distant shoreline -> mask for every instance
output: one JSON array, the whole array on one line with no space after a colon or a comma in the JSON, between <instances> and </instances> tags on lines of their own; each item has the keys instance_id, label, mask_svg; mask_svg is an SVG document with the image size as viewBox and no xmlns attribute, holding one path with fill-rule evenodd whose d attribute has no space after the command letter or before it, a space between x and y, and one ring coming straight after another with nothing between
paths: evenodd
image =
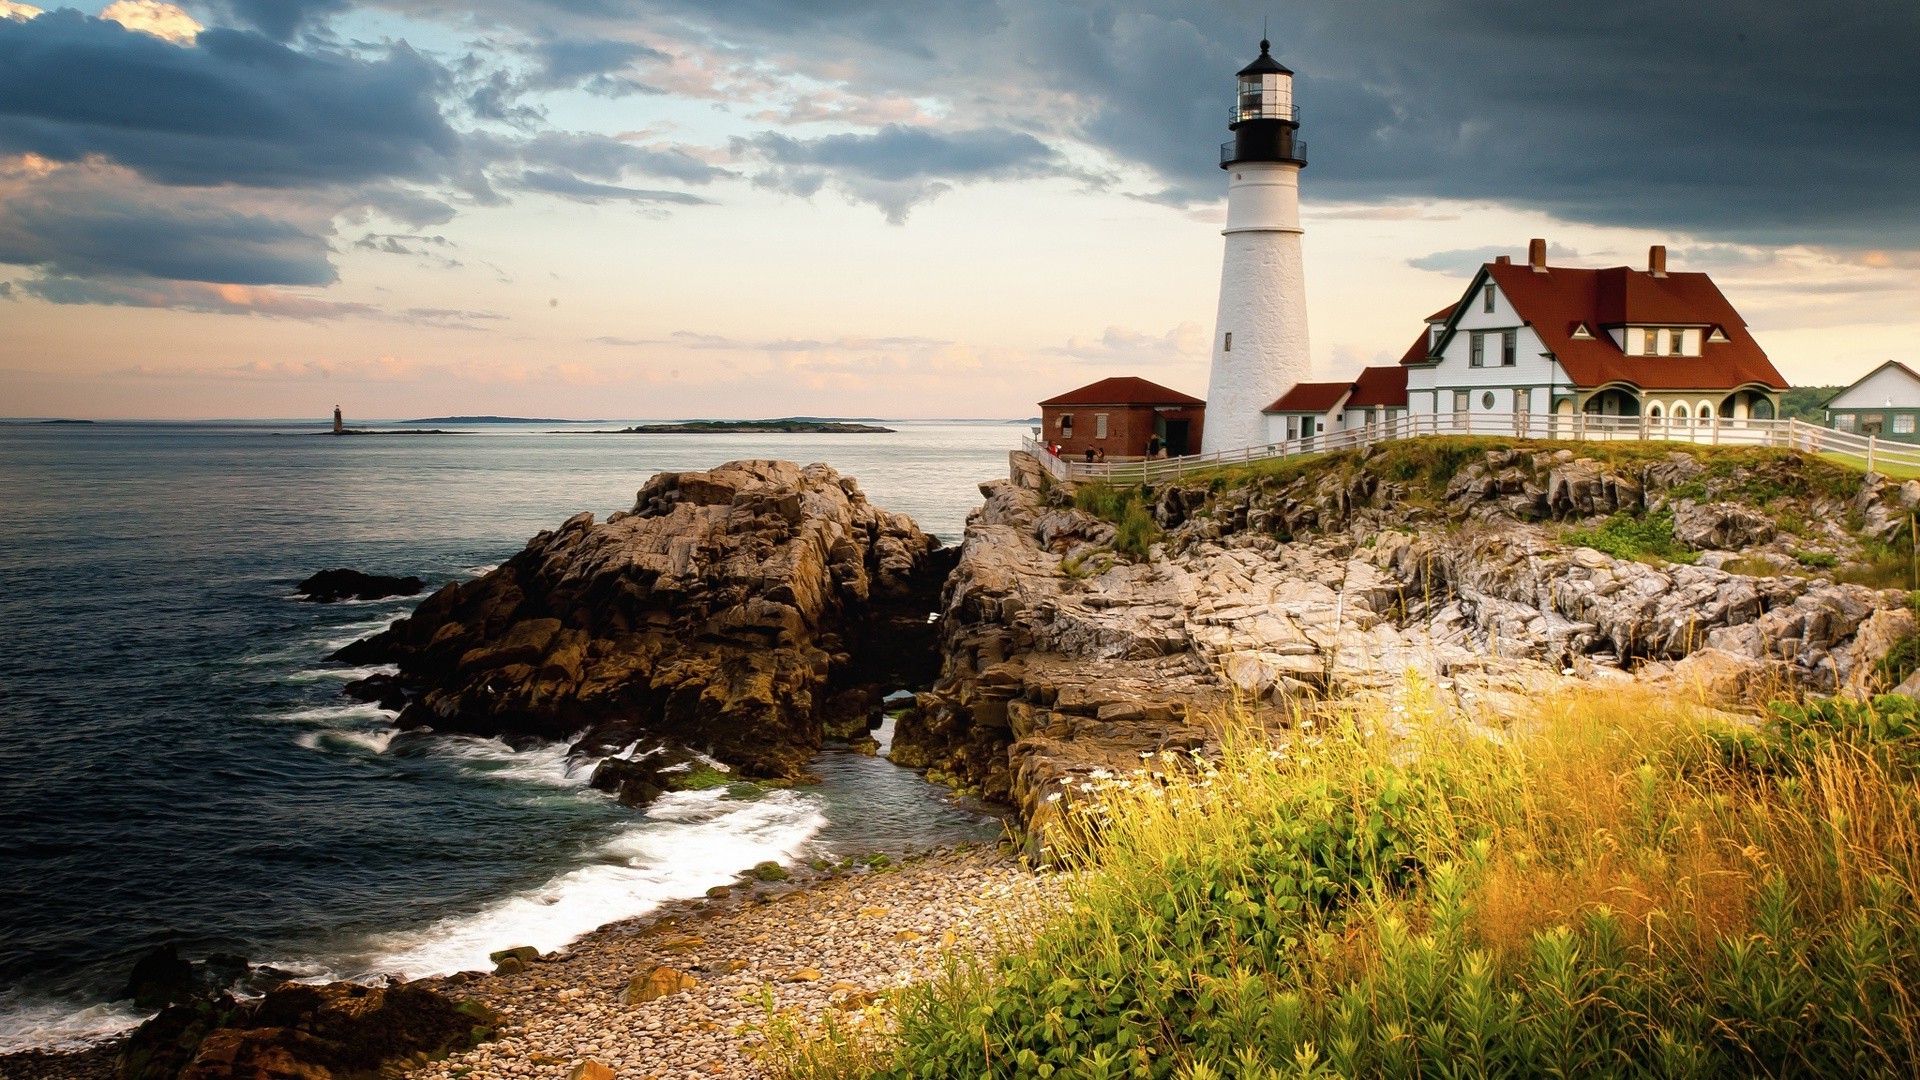
<instances>
[{"instance_id":1,"label":"distant shoreline","mask_svg":"<svg viewBox=\"0 0 1920 1080\"><path fill-rule=\"evenodd\" d=\"M804 420L776 420L772 421L705 421L638 425L620 429L588 431L557 431L552 434L867 434L896 433L896 429L869 424Z\"/></svg>"}]
</instances>

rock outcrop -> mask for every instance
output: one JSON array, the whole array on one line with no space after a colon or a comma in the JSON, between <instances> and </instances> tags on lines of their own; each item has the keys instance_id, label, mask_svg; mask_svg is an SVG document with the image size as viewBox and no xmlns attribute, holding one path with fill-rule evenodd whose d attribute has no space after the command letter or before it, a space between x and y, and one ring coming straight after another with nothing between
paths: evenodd
<instances>
[{"instance_id":1,"label":"rock outcrop","mask_svg":"<svg viewBox=\"0 0 1920 1080\"><path fill-rule=\"evenodd\" d=\"M416 576L377 575L346 568L336 568L316 573L299 583L294 590L308 602L329 603L350 599L372 600L395 596L409 596L419 594L425 587L424 580Z\"/></svg>"},{"instance_id":2,"label":"rock outcrop","mask_svg":"<svg viewBox=\"0 0 1920 1080\"><path fill-rule=\"evenodd\" d=\"M943 600L943 676L896 732L894 759L927 766L1015 805L1031 824L1045 824L1059 795L1096 770L1129 771L1164 750L1203 747L1214 734L1204 721L1230 701L1281 724L1325 698L1406 693L1407 675L1456 704L1515 708L1565 680L1639 679L1732 701L1796 692L1866 692L1877 687L1876 662L1915 627L1904 593L1836 582L1803 569L1801 559L1843 563L1860 555L1859 526L1872 507L1849 507L1846 477L1829 464L1776 453L1729 460L1638 448L1602 461L1561 450L1494 449L1421 460L1407 447L1396 453L1331 455L1251 479L1160 484L1140 493L1163 532L1149 559L1132 562L1110 549L1115 527L1075 507L1073 486L1045 479L1030 458L1015 453L1009 480L986 483ZM1616 557L1570 541L1569 525L1593 528L1614 513L1671 522L1671 544L1715 550L1690 562Z\"/></svg>"},{"instance_id":3,"label":"rock outcrop","mask_svg":"<svg viewBox=\"0 0 1920 1080\"><path fill-rule=\"evenodd\" d=\"M391 628L336 653L341 662L398 664L405 703L400 726L518 738L573 739L579 755L645 760L662 747L683 746L751 776L797 778L827 731L865 730L889 689L926 684L936 662L928 617L949 561L909 518L870 505L854 481L825 466L742 460L706 472L660 473L639 490L633 509L599 522L584 512L533 538L524 550L479 580L445 586ZM394 685L365 688L392 698ZM642 775L634 791L654 782Z\"/></svg>"}]
</instances>

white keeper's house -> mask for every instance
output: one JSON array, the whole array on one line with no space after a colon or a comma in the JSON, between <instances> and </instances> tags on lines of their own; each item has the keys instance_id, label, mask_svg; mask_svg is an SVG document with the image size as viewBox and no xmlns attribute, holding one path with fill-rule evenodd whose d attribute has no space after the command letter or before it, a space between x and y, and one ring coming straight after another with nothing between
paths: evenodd
<instances>
[{"instance_id":1,"label":"white keeper's house","mask_svg":"<svg viewBox=\"0 0 1920 1080\"><path fill-rule=\"evenodd\" d=\"M1406 407L1413 415L1436 414L1436 421L1499 420L1548 436L1551 418L1640 416L1669 428L1725 421L1775 418L1786 383L1746 328L1745 322L1705 273L1668 272L1664 246L1651 247L1648 268L1572 268L1546 265L1546 241L1534 239L1524 266L1503 256L1481 267L1460 300L1432 316L1401 362L1407 373Z\"/></svg>"}]
</instances>

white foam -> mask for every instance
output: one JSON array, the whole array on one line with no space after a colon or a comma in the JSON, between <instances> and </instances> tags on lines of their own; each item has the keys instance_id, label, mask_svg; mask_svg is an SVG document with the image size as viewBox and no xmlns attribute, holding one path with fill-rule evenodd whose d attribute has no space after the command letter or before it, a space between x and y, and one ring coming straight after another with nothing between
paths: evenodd
<instances>
[{"instance_id":1,"label":"white foam","mask_svg":"<svg viewBox=\"0 0 1920 1080\"><path fill-rule=\"evenodd\" d=\"M339 667L301 670L288 675L284 681L291 684L303 685L327 681L337 681L344 682L355 681L377 675L397 675L398 665L372 665L357 667Z\"/></svg>"},{"instance_id":2,"label":"white foam","mask_svg":"<svg viewBox=\"0 0 1920 1080\"><path fill-rule=\"evenodd\" d=\"M0 1055L35 1049L54 1051L80 1050L108 1040L137 1026L152 1014L131 1011L122 1004L101 1004L84 1007L69 1004L41 1003L31 1004L0 998Z\"/></svg>"},{"instance_id":3,"label":"white foam","mask_svg":"<svg viewBox=\"0 0 1920 1080\"><path fill-rule=\"evenodd\" d=\"M462 735L444 735L437 738L431 748L436 754L457 759L474 771L501 778L559 787L583 787L590 778L595 762L591 760L571 760L567 743L548 743L524 750L516 750L500 739L486 739Z\"/></svg>"},{"instance_id":4,"label":"white foam","mask_svg":"<svg viewBox=\"0 0 1920 1080\"><path fill-rule=\"evenodd\" d=\"M306 733L297 738L296 742L305 748L319 750L327 750L337 748L356 748L376 755L385 753L400 729L394 728L381 728L367 731L349 730L325 730Z\"/></svg>"},{"instance_id":5,"label":"white foam","mask_svg":"<svg viewBox=\"0 0 1920 1080\"><path fill-rule=\"evenodd\" d=\"M349 962L363 978L385 972L411 978L490 968L489 952L528 944L544 952L561 948L600 926L645 914L672 900L700 896L710 887L731 883L740 872L763 861L788 861L825 825L825 816L813 798L783 790L752 801L724 799L719 792L695 792L664 795L648 813L649 820L625 830L597 851L601 860L559 875L537 888L491 904L469 915L446 919L421 930L377 937L368 955Z\"/></svg>"},{"instance_id":6,"label":"white foam","mask_svg":"<svg viewBox=\"0 0 1920 1080\"><path fill-rule=\"evenodd\" d=\"M273 718L303 723L318 724L331 727L353 722L364 723L370 721L389 721L399 714L370 702L353 702L310 707L273 715Z\"/></svg>"}]
</instances>

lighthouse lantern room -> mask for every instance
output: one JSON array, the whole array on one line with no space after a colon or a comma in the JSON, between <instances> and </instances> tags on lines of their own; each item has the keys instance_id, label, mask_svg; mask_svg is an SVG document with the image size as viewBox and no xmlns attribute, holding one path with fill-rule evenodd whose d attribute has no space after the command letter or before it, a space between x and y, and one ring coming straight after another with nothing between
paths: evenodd
<instances>
[{"instance_id":1,"label":"lighthouse lantern room","mask_svg":"<svg viewBox=\"0 0 1920 1080\"><path fill-rule=\"evenodd\" d=\"M1229 180L1225 251L1208 398L1207 450L1232 451L1267 442L1264 409L1308 375L1309 367L1301 230L1298 211L1298 177L1307 160L1292 92L1292 72L1272 57L1270 41L1262 40L1259 57L1238 73L1229 126L1235 137L1221 147L1220 162Z\"/></svg>"}]
</instances>

